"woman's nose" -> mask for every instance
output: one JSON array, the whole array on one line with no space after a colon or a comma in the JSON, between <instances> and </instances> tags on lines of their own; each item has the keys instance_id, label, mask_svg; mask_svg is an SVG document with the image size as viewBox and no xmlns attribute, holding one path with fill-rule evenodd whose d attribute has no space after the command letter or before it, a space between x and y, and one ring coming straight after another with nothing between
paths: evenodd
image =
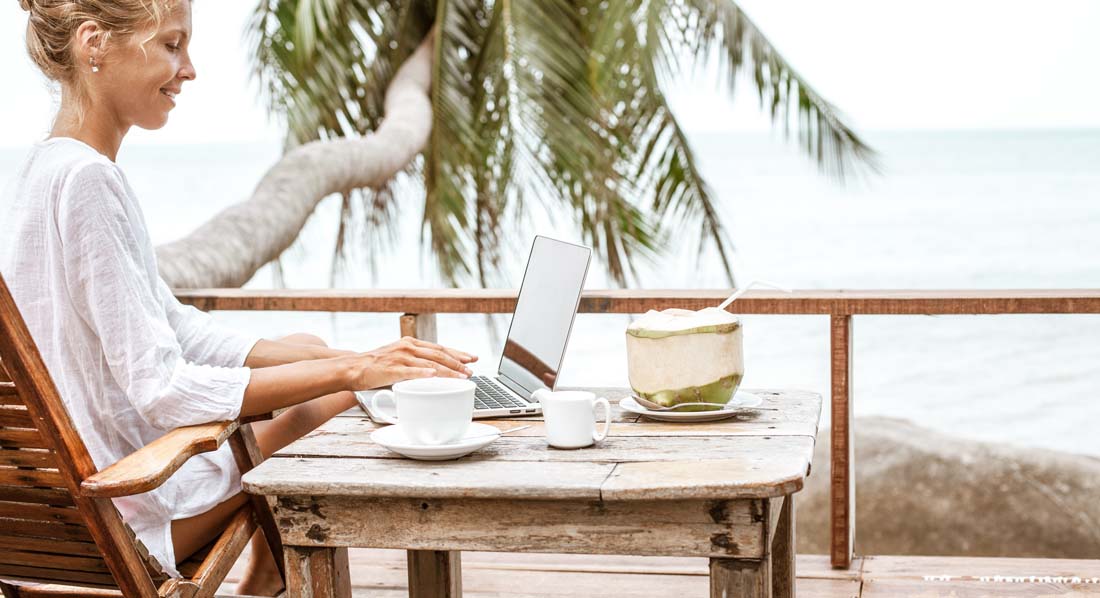
<instances>
[{"instance_id":1,"label":"woman's nose","mask_svg":"<svg viewBox=\"0 0 1100 598\"><path fill-rule=\"evenodd\" d=\"M194 80L198 76L195 68L189 57L185 57L185 61L180 70L179 77L185 80Z\"/></svg>"}]
</instances>

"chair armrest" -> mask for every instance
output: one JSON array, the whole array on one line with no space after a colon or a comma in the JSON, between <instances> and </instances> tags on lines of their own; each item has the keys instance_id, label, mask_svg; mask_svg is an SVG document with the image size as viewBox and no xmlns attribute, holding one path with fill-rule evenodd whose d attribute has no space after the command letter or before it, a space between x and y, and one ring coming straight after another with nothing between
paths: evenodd
<instances>
[{"instance_id":1,"label":"chair armrest","mask_svg":"<svg viewBox=\"0 0 1100 598\"><path fill-rule=\"evenodd\" d=\"M200 453L214 451L238 429L238 421L227 421L183 427L175 429L103 470L85 479L81 484L81 495L86 497L105 498L127 496L146 492L160 486L191 457Z\"/></svg>"}]
</instances>

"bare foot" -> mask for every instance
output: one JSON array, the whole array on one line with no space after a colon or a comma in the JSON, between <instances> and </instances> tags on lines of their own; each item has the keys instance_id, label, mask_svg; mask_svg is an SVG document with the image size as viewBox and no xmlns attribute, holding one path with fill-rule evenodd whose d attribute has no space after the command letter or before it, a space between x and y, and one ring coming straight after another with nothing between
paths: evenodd
<instances>
[{"instance_id":1,"label":"bare foot","mask_svg":"<svg viewBox=\"0 0 1100 598\"><path fill-rule=\"evenodd\" d=\"M237 586L236 591L237 595L252 596L277 596L284 588L284 584L274 560L261 532L257 531L250 543L249 559L241 579Z\"/></svg>"},{"instance_id":2,"label":"bare foot","mask_svg":"<svg viewBox=\"0 0 1100 598\"><path fill-rule=\"evenodd\" d=\"M236 588L235 593L244 596L276 596L284 590L284 585L277 572L273 575L268 572L254 572L250 566L249 569L244 575Z\"/></svg>"}]
</instances>

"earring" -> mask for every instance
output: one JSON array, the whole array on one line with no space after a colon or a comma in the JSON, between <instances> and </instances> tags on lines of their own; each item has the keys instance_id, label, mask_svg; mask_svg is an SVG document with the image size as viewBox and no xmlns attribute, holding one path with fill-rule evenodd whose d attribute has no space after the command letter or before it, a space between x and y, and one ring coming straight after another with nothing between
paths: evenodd
<instances>
[{"instance_id":1,"label":"earring","mask_svg":"<svg viewBox=\"0 0 1100 598\"><path fill-rule=\"evenodd\" d=\"M98 73L100 69L99 68L99 67L96 63L94 57L90 57L91 71L93 73Z\"/></svg>"}]
</instances>

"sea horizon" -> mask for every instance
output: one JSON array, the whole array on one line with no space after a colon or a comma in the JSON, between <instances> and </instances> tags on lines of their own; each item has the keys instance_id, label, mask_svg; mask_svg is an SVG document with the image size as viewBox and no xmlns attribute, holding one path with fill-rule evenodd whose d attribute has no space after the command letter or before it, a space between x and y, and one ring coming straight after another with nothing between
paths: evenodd
<instances>
[{"instance_id":1,"label":"sea horizon","mask_svg":"<svg viewBox=\"0 0 1100 598\"><path fill-rule=\"evenodd\" d=\"M736 246L735 269L741 284L758 277L802 289L883 289L1100 288L1100 134L1100 130L1043 129L870 130L861 132L881 153L883 173L840 182L826 176L778 132L752 130L692 135L692 144ZM1100 417L1100 315L863 317L856 319L855 414L900 417L960 437L1100 456L1100 445L1086 425ZM233 142L204 145L124 146L118 160L138 194L156 244L181 237L226 206L246 198L281 152L280 143ZM783 387L813 390L828 398L828 323L824 317L745 316L746 388ZM416 184L404 180L397 185L408 199L396 224L397 246L376 258L380 268L369 273L363 246L353 245L345 271L335 279L340 288L436 288L442 284L418 244L420 195ZM390 340L398 332L395 315L218 313L219 320L267 336L310 330L336 345L365 349ZM564 385L626 386L624 335L629 316L580 315L562 368ZM297 242L281 259L287 288L323 288L329 285L338 206L331 197L321 203ZM713 251L696 260L692 251L673 251L643 268L638 288L726 288ZM493 370L508 317L492 316L495 335L487 330L485 316L440 316L440 342L461 345L483 356L482 366ZM508 255L496 286L516 287L531 235L542 232L575 239L567 218L550 225L538 214L507 240ZM0 186L6 183L28 148L0 148ZM273 288L277 279L268 265L246 285L250 288ZM596 263L586 288L612 287ZM680 230L681 246L697 246L695 230Z\"/></svg>"}]
</instances>

